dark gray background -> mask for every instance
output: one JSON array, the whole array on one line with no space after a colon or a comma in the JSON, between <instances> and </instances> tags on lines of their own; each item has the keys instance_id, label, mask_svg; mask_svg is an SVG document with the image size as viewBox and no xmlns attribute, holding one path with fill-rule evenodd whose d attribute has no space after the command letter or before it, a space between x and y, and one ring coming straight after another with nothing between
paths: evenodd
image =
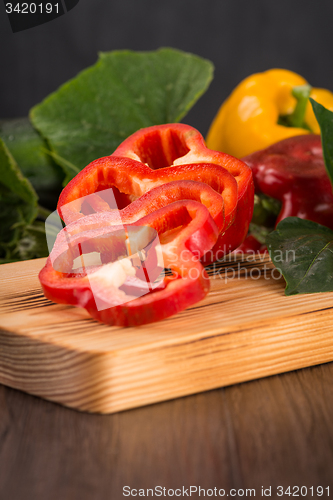
<instances>
[{"instance_id":1,"label":"dark gray background","mask_svg":"<svg viewBox=\"0 0 333 500\"><path fill-rule=\"evenodd\" d=\"M275 67L286 68L302 74L312 85L333 89L333 62L332 58L333 36L333 0L318 0L312 3L301 0L123 0L81 0L74 9L60 18L29 30L13 34L6 16L4 4L0 4L0 118L25 116L30 108L67 80L96 61L98 51L107 51L117 49L152 50L162 46L174 47L200 55L213 61L216 68L214 81L207 92L184 120L205 134L220 104L240 81L249 74Z\"/></svg>"}]
</instances>

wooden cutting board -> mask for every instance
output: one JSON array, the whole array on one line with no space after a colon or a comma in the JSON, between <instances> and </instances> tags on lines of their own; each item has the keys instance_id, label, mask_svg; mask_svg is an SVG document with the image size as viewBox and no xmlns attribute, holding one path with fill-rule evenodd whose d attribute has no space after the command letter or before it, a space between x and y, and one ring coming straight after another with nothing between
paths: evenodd
<instances>
[{"instance_id":1,"label":"wooden cutting board","mask_svg":"<svg viewBox=\"0 0 333 500\"><path fill-rule=\"evenodd\" d=\"M326 362L333 360L333 293L284 297L284 283L266 256L253 262L232 261L221 264L211 271L211 291L204 300L183 312L162 322L135 328L111 327L97 323L82 309L52 303L44 298L37 276L46 259L0 265L0 382L4 384L76 409L94 412L110 413L240 382Z\"/></svg>"}]
</instances>

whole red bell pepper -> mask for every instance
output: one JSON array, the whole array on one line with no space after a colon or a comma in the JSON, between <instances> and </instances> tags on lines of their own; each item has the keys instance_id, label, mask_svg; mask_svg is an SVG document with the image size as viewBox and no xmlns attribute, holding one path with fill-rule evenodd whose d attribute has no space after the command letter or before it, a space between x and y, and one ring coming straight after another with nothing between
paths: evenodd
<instances>
[{"instance_id":1,"label":"whole red bell pepper","mask_svg":"<svg viewBox=\"0 0 333 500\"><path fill-rule=\"evenodd\" d=\"M256 192L265 194L282 202L281 210L276 220L276 224L286 217L293 216L313 221L333 229L333 197L331 184L325 168L322 150L321 139L319 135L309 134L285 139L265 149L252 154L242 159L250 166L253 173Z\"/></svg>"},{"instance_id":2,"label":"whole red bell pepper","mask_svg":"<svg viewBox=\"0 0 333 500\"><path fill-rule=\"evenodd\" d=\"M240 245L247 233L253 210L253 183L251 171L245 163L226 154L210 150L205 146L204 139L198 131L188 125L180 124L165 124L140 130L124 141L112 155L94 161L79 173L66 187L61 194L58 205L58 212L67 224L90 213L108 211L117 207L109 205L101 193L100 199L94 198L94 206L84 204L83 197L112 187L118 208L123 209L136 200L135 210L140 214L156 210L156 206L150 203L149 191L160 186L157 207L164 206L176 200L189 199L200 201L206 205L218 227L220 234L214 246L202 259L205 264L213 262ZM192 181L192 184L182 185L178 190L175 181ZM208 194L205 184L212 188ZM221 197L216 205L217 196Z\"/></svg>"},{"instance_id":3,"label":"whole red bell pepper","mask_svg":"<svg viewBox=\"0 0 333 500\"><path fill-rule=\"evenodd\" d=\"M141 325L166 318L182 310L204 298L209 289L209 278L199 260L216 242L219 231L208 210L204 205L196 201L185 200L171 203L150 213L137 221L122 227L112 212L97 213L83 217L67 225L60 233L45 266L39 276L45 296L53 301L83 307L96 319L110 325L129 326ZM156 272L148 277L146 273L137 273L137 265L131 260L139 247L149 255L152 250L152 242L154 234L158 234L160 251L163 257L162 267L156 264L157 274L165 267L172 270L172 277L166 276L160 281L152 282L156 277ZM92 252L100 256L100 265L83 266L74 270L74 261ZM132 252L128 254L126 242L131 241Z\"/></svg>"}]
</instances>

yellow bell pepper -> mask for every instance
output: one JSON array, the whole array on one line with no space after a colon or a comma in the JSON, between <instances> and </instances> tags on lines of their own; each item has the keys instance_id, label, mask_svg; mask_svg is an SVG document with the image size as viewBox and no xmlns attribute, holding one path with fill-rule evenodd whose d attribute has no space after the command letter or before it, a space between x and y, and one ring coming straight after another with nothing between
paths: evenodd
<instances>
[{"instance_id":1,"label":"yellow bell pepper","mask_svg":"<svg viewBox=\"0 0 333 500\"><path fill-rule=\"evenodd\" d=\"M280 117L291 116L295 109L298 100L292 95L293 88L308 84L304 78L288 70L278 69L272 69L265 72L252 75L241 82L222 105L209 130L206 142L209 149L221 151L240 158L292 136L311 133L320 134L320 130L309 101L307 101L303 125L307 128L286 126L278 123ZM333 93L327 90L312 88L310 94L312 98L333 112Z\"/></svg>"}]
</instances>

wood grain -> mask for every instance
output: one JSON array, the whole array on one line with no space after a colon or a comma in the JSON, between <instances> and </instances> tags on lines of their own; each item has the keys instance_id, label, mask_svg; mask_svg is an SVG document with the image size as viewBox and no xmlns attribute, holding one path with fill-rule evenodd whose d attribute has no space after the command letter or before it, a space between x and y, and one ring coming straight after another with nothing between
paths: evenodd
<instances>
[{"instance_id":1,"label":"wood grain","mask_svg":"<svg viewBox=\"0 0 333 500\"><path fill-rule=\"evenodd\" d=\"M205 488L244 489L256 489L256 498L261 498L261 486L273 488L271 499L278 499L275 488L280 485L286 487L296 485L333 487L333 362L289 373L274 376L110 415L100 415L77 412L61 406L0 385L0 500L122 500L124 486L147 489L160 485L168 489L196 485ZM204 498L193 493L192 499ZM308 499L320 497L307 495Z\"/></svg>"},{"instance_id":2,"label":"wood grain","mask_svg":"<svg viewBox=\"0 0 333 500\"><path fill-rule=\"evenodd\" d=\"M124 329L99 324L92 320L84 310L50 303L42 294L37 275L44 262L40 260L5 265L0 267L1 290L0 295L0 382L10 386L80 410L107 413L135 407L333 360L332 322L333 318L332 293L285 297L283 278L275 279L277 272L272 277L272 267L267 257L256 262L229 262L211 271L211 291L206 299L180 314L162 322L142 327Z\"/></svg>"}]
</instances>

